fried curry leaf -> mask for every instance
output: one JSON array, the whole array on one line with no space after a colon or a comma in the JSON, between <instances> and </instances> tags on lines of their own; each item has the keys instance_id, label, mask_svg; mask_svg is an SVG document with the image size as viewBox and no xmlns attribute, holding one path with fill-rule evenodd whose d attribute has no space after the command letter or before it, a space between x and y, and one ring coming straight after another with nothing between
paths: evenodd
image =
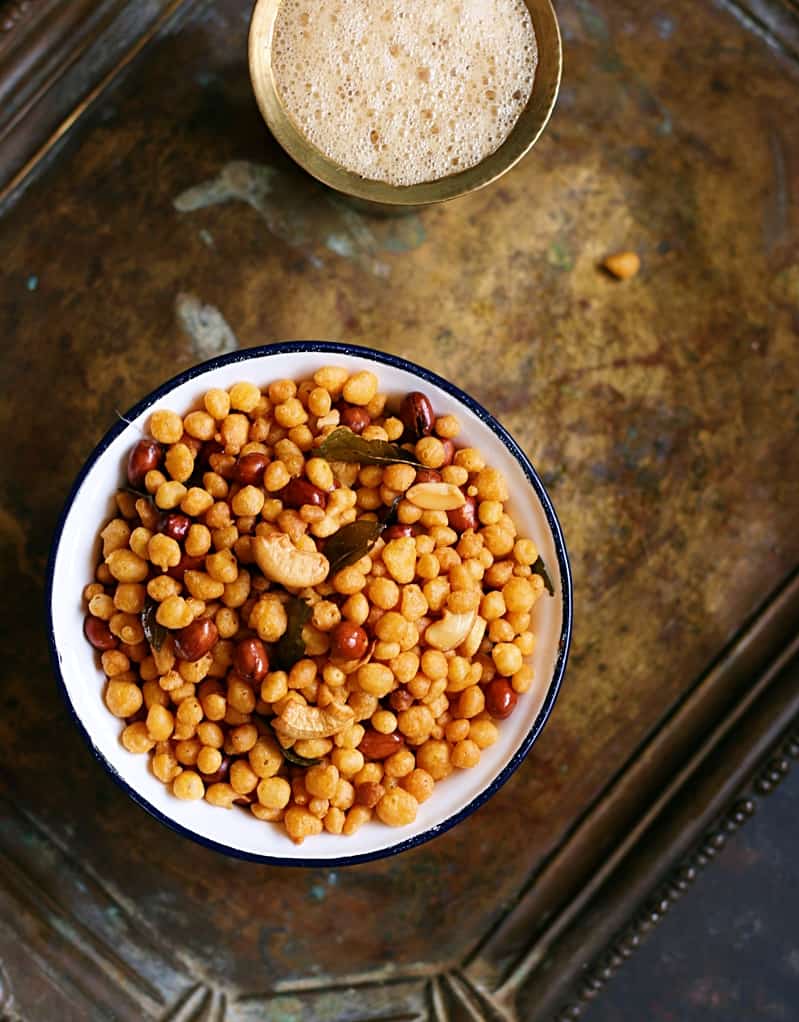
<instances>
[{"instance_id":1,"label":"fried curry leaf","mask_svg":"<svg viewBox=\"0 0 799 1022\"><path fill-rule=\"evenodd\" d=\"M310 618L312 611L312 607L299 597L291 597L285 605L287 617L287 628L283 635L273 647L273 653L270 659L274 669L278 670L289 671L294 664L305 656L306 649L302 634L303 628Z\"/></svg>"},{"instance_id":2,"label":"fried curry leaf","mask_svg":"<svg viewBox=\"0 0 799 1022\"><path fill-rule=\"evenodd\" d=\"M356 562L368 553L377 539L385 529L396 522L397 508L404 495L400 494L395 497L390 506L383 507L378 520L360 519L343 527L326 541L325 554L330 564L330 575Z\"/></svg>"},{"instance_id":3,"label":"fried curry leaf","mask_svg":"<svg viewBox=\"0 0 799 1022\"><path fill-rule=\"evenodd\" d=\"M550 576L542 558L539 556L535 563L532 566L532 573L538 575L543 579L545 587L550 596L554 596L554 587Z\"/></svg>"},{"instance_id":4,"label":"fried curry leaf","mask_svg":"<svg viewBox=\"0 0 799 1022\"><path fill-rule=\"evenodd\" d=\"M320 760L317 758L309 758L301 756L295 752L290 748L286 748L280 747L284 758L290 764L302 767L310 767L319 764Z\"/></svg>"},{"instance_id":5,"label":"fried curry leaf","mask_svg":"<svg viewBox=\"0 0 799 1022\"><path fill-rule=\"evenodd\" d=\"M331 432L314 454L329 461L357 463L364 465L384 465L400 463L419 464L419 460L415 455L396 444L380 440L368 440L341 426Z\"/></svg>"},{"instance_id":6,"label":"fried curry leaf","mask_svg":"<svg viewBox=\"0 0 799 1022\"><path fill-rule=\"evenodd\" d=\"M122 488L123 492L129 493L139 498L143 498L153 503L153 495L146 491L138 489L129 485Z\"/></svg>"},{"instance_id":7,"label":"fried curry leaf","mask_svg":"<svg viewBox=\"0 0 799 1022\"><path fill-rule=\"evenodd\" d=\"M270 734L275 738L281 750L282 755L287 762L293 765L303 767L309 767L317 765L320 761L318 758L312 758L304 757L295 752L292 748L285 748L280 743L270 721L265 718L261 717L261 719L269 730Z\"/></svg>"},{"instance_id":8,"label":"fried curry leaf","mask_svg":"<svg viewBox=\"0 0 799 1022\"><path fill-rule=\"evenodd\" d=\"M398 515L397 514L399 505L405 495L400 492L393 500L390 506L384 506L379 515L379 520L383 529L387 528L392 525L396 524Z\"/></svg>"},{"instance_id":9,"label":"fried curry leaf","mask_svg":"<svg viewBox=\"0 0 799 1022\"><path fill-rule=\"evenodd\" d=\"M361 519L344 526L327 539L325 546L325 554L330 564L329 577L333 576L338 571L354 563L367 554L385 527L384 523L375 520Z\"/></svg>"},{"instance_id":10,"label":"fried curry leaf","mask_svg":"<svg viewBox=\"0 0 799 1022\"><path fill-rule=\"evenodd\" d=\"M167 636L167 629L157 621L156 615L159 606L157 602L147 597L145 605L141 613L142 626L147 640L155 652L160 651Z\"/></svg>"}]
</instances>

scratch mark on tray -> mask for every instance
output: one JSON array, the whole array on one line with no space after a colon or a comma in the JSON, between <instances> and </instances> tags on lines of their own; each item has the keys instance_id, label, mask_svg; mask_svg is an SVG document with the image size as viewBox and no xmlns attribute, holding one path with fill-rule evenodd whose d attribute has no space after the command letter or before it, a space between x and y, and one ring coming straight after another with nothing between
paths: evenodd
<instances>
[{"instance_id":1,"label":"scratch mark on tray","mask_svg":"<svg viewBox=\"0 0 799 1022\"><path fill-rule=\"evenodd\" d=\"M34 582L38 588L41 584L41 573L31 561L27 549L27 536L20 521L4 507L0 506L0 536L5 537L14 552L16 563L16 569L19 575L24 575Z\"/></svg>"},{"instance_id":2,"label":"scratch mark on tray","mask_svg":"<svg viewBox=\"0 0 799 1022\"><path fill-rule=\"evenodd\" d=\"M644 114L660 117L656 130L659 135L671 135L673 128L673 121L669 112L660 100L634 70L624 65L615 46L610 26L601 12L588 0L575 0L581 24L587 36L597 44L600 68L605 71L613 74L624 73L621 86ZM660 38L665 38L659 31Z\"/></svg>"},{"instance_id":3,"label":"scratch mark on tray","mask_svg":"<svg viewBox=\"0 0 799 1022\"><path fill-rule=\"evenodd\" d=\"M9 977L1 961L0 963L0 1008L10 1013L13 1007L14 1002L14 998Z\"/></svg>"},{"instance_id":4,"label":"scratch mark on tray","mask_svg":"<svg viewBox=\"0 0 799 1022\"><path fill-rule=\"evenodd\" d=\"M782 307L787 308L799 316L799 261L784 267L774 278L770 290L770 294L773 300Z\"/></svg>"},{"instance_id":5,"label":"scratch mark on tray","mask_svg":"<svg viewBox=\"0 0 799 1022\"><path fill-rule=\"evenodd\" d=\"M392 268L380 256L382 252L403 252L418 248L425 240L424 227L419 217L414 215L392 219L369 217L355 210L312 179L282 171L276 167L243 161L234 161L223 166L218 176L186 190L176 197L173 204L180 213L187 213L229 202L245 202L260 214L271 233L292 247L301 250L312 265L324 265L317 254L319 249L350 261L378 277L389 277Z\"/></svg>"},{"instance_id":6,"label":"scratch mark on tray","mask_svg":"<svg viewBox=\"0 0 799 1022\"><path fill-rule=\"evenodd\" d=\"M175 300L175 311L178 322L191 340L193 353L199 359L204 360L213 356L236 350L239 346L237 338L220 311L213 305L205 304L194 294L180 292Z\"/></svg>"},{"instance_id":7,"label":"scratch mark on tray","mask_svg":"<svg viewBox=\"0 0 799 1022\"><path fill-rule=\"evenodd\" d=\"M654 16L654 24L660 38L667 41L672 36L675 29L675 23L672 17L662 13Z\"/></svg>"},{"instance_id":8,"label":"scratch mark on tray","mask_svg":"<svg viewBox=\"0 0 799 1022\"><path fill-rule=\"evenodd\" d=\"M583 28L590 37L610 48L612 46L607 22L603 16L589 0L576 0L576 5Z\"/></svg>"},{"instance_id":9,"label":"scratch mark on tray","mask_svg":"<svg viewBox=\"0 0 799 1022\"><path fill-rule=\"evenodd\" d=\"M771 252L784 240L789 223L790 209L790 199L784 142L776 127L772 124L769 131L768 140L772 169L772 179L773 185L764 212L764 232L767 251Z\"/></svg>"}]
</instances>

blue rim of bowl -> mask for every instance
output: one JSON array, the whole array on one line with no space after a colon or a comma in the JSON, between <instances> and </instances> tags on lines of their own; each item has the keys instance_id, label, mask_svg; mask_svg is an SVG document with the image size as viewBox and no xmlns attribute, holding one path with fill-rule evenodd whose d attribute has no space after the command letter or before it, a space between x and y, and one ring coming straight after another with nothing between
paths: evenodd
<instances>
[{"instance_id":1,"label":"blue rim of bowl","mask_svg":"<svg viewBox=\"0 0 799 1022\"><path fill-rule=\"evenodd\" d=\"M510 434L483 406L459 388L430 370L406 359L363 346L330 341L283 342L240 350L213 358L183 371L161 385L135 405L104 435L82 467L70 491L58 521L51 547L47 570L46 591L50 656L62 696L73 720L94 756L120 787L136 804L169 829L203 846L235 858L262 864L301 867L347 866L389 857L419 846L444 833L473 813L500 789L520 766L549 719L559 692L567 662L572 633L573 601L570 564L561 527L546 489L529 459ZM178 386L219 367L267 356L307 352L361 358L408 372L446 392L470 410L498 437L520 465L543 507L555 546L560 576L563 614L557 654L552 677L544 702L529 731L511 759L487 787L456 813L422 833L387 847L356 855L318 858L285 858L242 850L201 835L164 814L128 783L97 747L74 706L64 680L55 638L53 614L53 587L55 567L64 527L76 497L90 471L110 445L128 426L127 420L133 420Z\"/></svg>"}]
</instances>

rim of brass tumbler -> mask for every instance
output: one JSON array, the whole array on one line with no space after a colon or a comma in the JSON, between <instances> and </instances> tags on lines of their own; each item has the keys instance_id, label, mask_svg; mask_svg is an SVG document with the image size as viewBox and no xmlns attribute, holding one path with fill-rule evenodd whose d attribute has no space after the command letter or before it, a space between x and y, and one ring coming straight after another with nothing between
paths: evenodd
<instances>
[{"instance_id":1,"label":"rim of brass tumbler","mask_svg":"<svg viewBox=\"0 0 799 1022\"><path fill-rule=\"evenodd\" d=\"M260 111L271 132L287 153L309 174L338 192L368 203L391 208L398 212L401 207L421 206L446 201L483 187L498 179L522 159L542 134L555 106L562 73L562 47L558 22L550 0L524 0L532 19L538 50L538 63L530 98L506 140L491 154L475 166L437 180L406 186L397 186L365 178L350 171L324 154L304 136L286 111L277 91L271 62L273 34L280 0L257 0L252 15L249 37L249 63L251 82Z\"/></svg>"}]
</instances>

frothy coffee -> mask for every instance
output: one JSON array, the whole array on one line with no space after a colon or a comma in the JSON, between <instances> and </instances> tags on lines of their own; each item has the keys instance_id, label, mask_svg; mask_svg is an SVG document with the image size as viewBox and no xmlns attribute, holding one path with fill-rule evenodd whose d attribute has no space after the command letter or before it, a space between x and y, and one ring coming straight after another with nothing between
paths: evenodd
<instances>
[{"instance_id":1,"label":"frothy coffee","mask_svg":"<svg viewBox=\"0 0 799 1022\"><path fill-rule=\"evenodd\" d=\"M272 66L277 90L288 113L304 136L328 157L361 176L395 185L409 185L441 178L479 164L505 141L530 97L537 63L537 46L531 18L523 0L281 0L273 35Z\"/></svg>"}]
</instances>

